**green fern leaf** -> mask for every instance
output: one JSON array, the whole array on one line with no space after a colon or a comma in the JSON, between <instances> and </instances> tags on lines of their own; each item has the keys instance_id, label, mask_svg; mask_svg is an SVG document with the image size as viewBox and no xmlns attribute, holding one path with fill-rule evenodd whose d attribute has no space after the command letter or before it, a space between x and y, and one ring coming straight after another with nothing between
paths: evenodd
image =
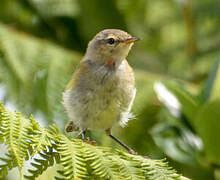
<instances>
[{"instance_id":1,"label":"green fern leaf","mask_svg":"<svg viewBox=\"0 0 220 180\"><path fill-rule=\"evenodd\" d=\"M82 178L86 177L87 172L86 165L86 161L85 161L83 149L84 149L83 142L80 140L74 140L76 139L71 140L69 139L65 136L61 134L60 133L58 137L59 139L56 150L57 150L60 155L60 164L63 165L64 169L63 173L61 175L65 176L66 179L73 179Z\"/></svg>"},{"instance_id":2,"label":"green fern leaf","mask_svg":"<svg viewBox=\"0 0 220 180\"><path fill-rule=\"evenodd\" d=\"M4 177L3 176L3 175L7 175L8 173L8 171L17 166L17 163L13 157L11 157L11 155L7 153L8 154L5 154L7 158L0 158L0 160L1 160L3 164L0 165L0 178Z\"/></svg>"},{"instance_id":3,"label":"green fern leaf","mask_svg":"<svg viewBox=\"0 0 220 180\"><path fill-rule=\"evenodd\" d=\"M34 133L33 133L34 135L32 141L32 145L33 151L31 155L32 156L33 156L39 152L43 150L46 150L46 148L52 146L51 141L50 143L50 139L49 136L50 138L49 130L45 128L41 127L36 123L35 125L36 129L34 129ZM35 122L33 118L31 118L33 123L34 122Z\"/></svg>"},{"instance_id":4,"label":"green fern leaf","mask_svg":"<svg viewBox=\"0 0 220 180\"><path fill-rule=\"evenodd\" d=\"M22 117L20 113L14 112L14 113L7 110L0 103L0 135L2 142L8 146L9 152L6 158L0 158L0 160L4 162L4 164L0 165L0 175L6 174L12 168L18 166L20 171L20 177L23 178L22 169L25 159L29 159L28 154L32 157L37 154L41 157L39 158L34 158L34 160L31 164L34 169L29 170L30 175L26 175L25 178L30 179L34 179L44 172L50 167L55 165L62 165L63 169L58 171L57 172L62 176L54 178L58 180L65 179L101 179L136 180L147 179L151 180L170 179L174 180L187 179L179 175L173 170L168 165L164 160L153 160L137 155L132 155L118 150L114 153L110 148L93 146L78 139L70 139L60 132L54 124L48 128L49 129L40 127L38 123L31 116L29 119Z\"/></svg>"},{"instance_id":5,"label":"green fern leaf","mask_svg":"<svg viewBox=\"0 0 220 180\"><path fill-rule=\"evenodd\" d=\"M29 144L30 143L25 140L28 139L28 131L29 131L31 127L30 120L29 122L27 118L22 118L20 113L11 113L10 111L4 110L1 114L0 121L1 119L1 124L0 131L2 132L1 135L4 139L6 145L7 143L9 151L14 157L19 167L22 167L24 162L24 158L27 157L27 151Z\"/></svg>"},{"instance_id":6,"label":"green fern leaf","mask_svg":"<svg viewBox=\"0 0 220 180\"><path fill-rule=\"evenodd\" d=\"M29 157L28 156L28 152L27 151L29 147L29 142L26 140L29 139L30 134L29 132L32 128L32 126L29 120L25 118L22 118L20 113L16 112L17 113L13 113L5 109L4 109L3 105L0 105L1 106L0 111L1 109L0 124L0 128L1 134L3 141L8 147L9 153L12 159L14 158L14 160L18 166L21 178L23 177L22 169L24 162L25 158Z\"/></svg>"},{"instance_id":7,"label":"green fern leaf","mask_svg":"<svg viewBox=\"0 0 220 180\"><path fill-rule=\"evenodd\" d=\"M41 157L39 158L34 158L34 162L31 163L31 165L36 169L29 169L28 172L32 175L26 175L24 176L26 179L33 180L43 173L43 172L47 170L47 168L52 166L56 163L59 163L60 161L58 153L54 152L52 147L47 147L46 150L42 150L44 151L37 154Z\"/></svg>"},{"instance_id":8,"label":"green fern leaf","mask_svg":"<svg viewBox=\"0 0 220 180\"><path fill-rule=\"evenodd\" d=\"M118 166L119 176L120 174L120 179L131 180L143 180L146 178L143 175L143 170L142 170L139 162L137 161L133 161L129 160L129 161L124 158L123 157L114 155L109 157L111 160L113 165L114 164L117 168Z\"/></svg>"},{"instance_id":9,"label":"green fern leaf","mask_svg":"<svg viewBox=\"0 0 220 180\"><path fill-rule=\"evenodd\" d=\"M120 175L117 166L113 165L112 161L109 157L113 156L113 154L111 152L110 148L106 148L102 147L102 148L90 145L91 144L85 144L86 161L87 161L92 171L91 173L97 177L101 178L100 179L108 177L106 178L109 179L120 179Z\"/></svg>"},{"instance_id":10,"label":"green fern leaf","mask_svg":"<svg viewBox=\"0 0 220 180\"><path fill-rule=\"evenodd\" d=\"M140 156L136 156L121 152L121 156L122 154L125 158L132 159L140 162L141 164L141 168L143 169L144 173L146 179L153 180L181 180L182 178L183 177L176 173L176 171L169 167L167 162L164 161L166 160L152 160L146 157Z\"/></svg>"}]
</instances>

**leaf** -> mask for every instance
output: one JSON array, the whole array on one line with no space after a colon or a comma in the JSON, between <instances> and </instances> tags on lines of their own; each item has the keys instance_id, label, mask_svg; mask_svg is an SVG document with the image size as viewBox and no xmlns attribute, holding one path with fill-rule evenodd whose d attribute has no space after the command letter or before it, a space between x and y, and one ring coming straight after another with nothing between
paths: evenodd
<instances>
[{"instance_id":1,"label":"leaf","mask_svg":"<svg viewBox=\"0 0 220 180\"><path fill-rule=\"evenodd\" d=\"M220 92L219 94L220 90L220 60L217 60L215 65L214 66L212 71L211 72L205 85L204 92L203 91L204 97L204 101L209 101L207 100L212 101L218 99L220 99Z\"/></svg>"},{"instance_id":2,"label":"leaf","mask_svg":"<svg viewBox=\"0 0 220 180\"><path fill-rule=\"evenodd\" d=\"M9 154L8 158L0 158L5 164L0 166L1 175L5 174L10 169L13 167L18 166L20 171L20 177L23 177L23 173L22 169L25 159L32 158L34 154L38 155L31 164L33 168L28 170L31 175L24 175L28 179L33 179L41 174L56 163L56 165L62 165L63 169L56 171L62 176L55 179L125 179L160 179L158 178L178 180L182 179L182 177L169 167L166 162L159 160L152 160L139 155L135 156L118 150L114 153L110 148L94 146L83 142L82 140L76 139L70 139L60 132L55 125L49 127L49 129L40 127L36 122L33 117L27 118L22 117L20 113L7 111L1 103L0 108L0 137L2 135L3 143L9 145ZM36 129L41 132L36 134ZM39 140L39 137L43 139L43 140ZM40 141L39 144L35 142ZM33 141L34 146L31 145ZM27 156L29 153L30 157Z\"/></svg>"},{"instance_id":3,"label":"leaf","mask_svg":"<svg viewBox=\"0 0 220 180\"><path fill-rule=\"evenodd\" d=\"M119 152L120 156L121 157L115 156L109 156L110 159L112 163L112 167L113 165L120 169L118 174L119 174L121 179L132 180L138 180L145 179L144 175L143 177L144 172L138 162L139 161L134 161L128 160L120 154L123 154Z\"/></svg>"},{"instance_id":4,"label":"leaf","mask_svg":"<svg viewBox=\"0 0 220 180\"><path fill-rule=\"evenodd\" d=\"M28 119L22 118L20 113L13 113L4 109L0 117L0 128L1 134L0 134L4 139L4 143L8 145L10 154L15 157L15 160L19 167L22 167L24 163L24 158L28 157L27 156L27 150L29 146L29 144L26 140L26 138L28 138L31 125Z\"/></svg>"},{"instance_id":5,"label":"leaf","mask_svg":"<svg viewBox=\"0 0 220 180\"><path fill-rule=\"evenodd\" d=\"M52 147L49 147L48 150L44 150L38 154L39 156L38 158L34 158L34 162L31 163L32 167L34 167L34 169L29 169L28 172L32 175L25 175L24 177L27 179L33 180L37 178L40 175L47 170L47 168L52 166L56 163L59 163L59 157L58 153L54 152Z\"/></svg>"},{"instance_id":6,"label":"leaf","mask_svg":"<svg viewBox=\"0 0 220 180\"><path fill-rule=\"evenodd\" d=\"M152 136L156 144L170 157L176 161L180 162L185 164L194 165L197 163L196 156L201 150L202 147L200 138L198 137L186 127L184 123L179 119L177 119L169 113L167 109L163 108L159 114L161 118L162 118L160 122L155 125L151 131Z\"/></svg>"},{"instance_id":7,"label":"leaf","mask_svg":"<svg viewBox=\"0 0 220 180\"><path fill-rule=\"evenodd\" d=\"M0 60L0 75L2 75L1 79L6 86L7 92L7 98L11 99L24 111L32 112L41 111L47 116L47 120L58 114L59 115L63 113L61 101L62 99L62 93L71 77L73 70L77 63L81 59L81 55L73 51L69 51L52 43L29 36L26 34L15 31L0 23L0 52L2 56Z\"/></svg>"},{"instance_id":8,"label":"leaf","mask_svg":"<svg viewBox=\"0 0 220 180\"><path fill-rule=\"evenodd\" d=\"M0 165L0 178L1 178L9 173L8 172L8 171L17 166L18 166L18 165L15 158L14 158L9 154L5 154L6 158L4 158L0 157L0 159L2 162Z\"/></svg>"},{"instance_id":9,"label":"leaf","mask_svg":"<svg viewBox=\"0 0 220 180\"><path fill-rule=\"evenodd\" d=\"M33 131L34 137L32 141L32 145L33 151L31 155L32 156L33 156L43 150L45 151L47 147L53 146L52 145L50 141L50 137L49 139L50 135L48 129L43 127L38 127L38 129L34 129L34 133ZM33 123L33 119L31 119L32 121ZM34 122L36 122L35 120Z\"/></svg>"},{"instance_id":10,"label":"leaf","mask_svg":"<svg viewBox=\"0 0 220 180\"><path fill-rule=\"evenodd\" d=\"M13 167L16 164L18 166L21 178L23 177L22 168L24 164L25 158L28 158L28 149L31 143L26 140L30 139L30 135L29 131L33 130L32 129L32 126L29 119L27 119L21 116L21 115L22 114L17 112L13 113L5 109L1 103L0 105L0 135L2 140L3 138L3 142L8 145L9 155L9 160L4 160L9 167ZM5 167L1 167L5 170L5 173L7 173L7 169Z\"/></svg>"},{"instance_id":11,"label":"leaf","mask_svg":"<svg viewBox=\"0 0 220 180\"><path fill-rule=\"evenodd\" d=\"M187 180L189 179L178 175L172 168L168 167L168 163L164 160L166 159L160 160L151 160L150 158L137 155L136 156L122 152L119 153L127 159L128 159L136 161L141 162L141 165L144 172L145 178L151 180L162 179L177 180L181 180L185 178L185 180ZM151 170L154 169L154 171Z\"/></svg>"},{"instance_id":12,"label":"leaf","mask_svg":"<svg viewBox=\"0 0 220 180\"><path fill-rule=\"evenodd\" d=\"M52 0L54 1L48 0L39 0L37 1L33 0L29 0L31 3L39 12L44 18L48 18L60 16L65 16L74 17L79 14L79 9L78 4L76 0Z\"/></svg>"},{"instance_id":13,"label":"leaf","mask_svg":"<svg viewBox=\"0 0 220 180\"><path fill-rule=\"evenodd\" d=\"M116 165L115 167L113 161L108 157L112 155L112 154L108 148L101 148L88 145L87 147L86 145L86 152L85 150L86 155L86 159L89 163L92 170L92 174L96 176L96 177L103 178L107 177L110 179L120 179L120 175L118 172L119 169L118 169Z\"/></svg>"},{"instance_id":14,"label":"leaf","mask_svg":"<svg viewBox=\"0 0 220 180\"><path fill-rule=\"evenodd\" d=\"M81 12L78 20L78 24L77 26L81 37L84 37L85 40L88 41L98 32L104 29L111 27L115 27L115 28L119 27L122 29L126 29L126 27L125 22L123 17L116 7L116 2L114 1L93 0L92 0L90 5L87 0L81 0L79 1L78 1ZM111 16L107 15L111 13Z\"/></svg>"},{"instance_id":15,"label":"leaf","mask_svg":"<svg viewBox=\"0 0 220 180\"><path fill-rule=\"evenodd\" d=\"M65 136L60 134L58 137L59 139L56 150L57 150L60 156L60 164L63 165L64 169L60 174L66 178L64 179L76 179L85 178L87 173L86 164L84 155L83 150L83 146L82 141L78 140L70 140Z\"/></svg>"},{"instance_id":16,"label":"leaf","mask_svg":"<svg viewBox=\"0 0 220 180\"><path fill-rule=\"evenodd\" d=\"M165 83L165 85L176 97L179 101L181 105L183 114L185 114L185 115L192 124L194 124L194 121L195 115L198 109L199 104L197 100L191 95L186 91L185 91L183 87L179 87L177 84L171 83Z\"/></svg>"},{"instance_id":17,"label":"leaf","mask_svg":"<svg viewBox=\"0 0 220 180\"><path fill-rule=\"evenodd\" d=\"M153 100L151 99L156 99L156 97L153 88L153 82L154 82L162 77L160 76L152 73L148 73L140 70L136 70L135 72L135 76L136 82L135 82L137 90L136 99L135 97L133 108L134 114L138 114L146 108L146 106Z\"/></svg>"},{"instance_id":18,"label":"leaf","mask_svg":"<svg viewBox=\"0 0 220 180\"><path fill-rule=\"evenodd\" d=\"M204 104L198 112L194 124L197 131L201 137L202 138L207 156L210 161L219 165L220 165L220 140L219 142L220 136L220 121L219 116L220 118L220 100L217 100Z\"/></svg>"}]
</instances>

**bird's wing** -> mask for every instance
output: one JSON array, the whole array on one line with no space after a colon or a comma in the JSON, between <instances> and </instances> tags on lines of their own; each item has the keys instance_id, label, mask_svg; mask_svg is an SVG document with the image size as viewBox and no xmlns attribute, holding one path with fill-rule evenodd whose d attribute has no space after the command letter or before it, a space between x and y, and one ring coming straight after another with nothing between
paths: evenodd
<instances>
[{"instance_id":1,"label":"bird's wing","mask_svg":"<svg viewBox=\"0 0 220 180\"><path fill-rule=\"evenodd\" d=\"M128 121L134 118L134 115L130 112L136 95L136 91L134 79L134 74L132 69L128 63L129 62L125 61L125 71L127 75L123 81L127 81L130 82L125 84L129 84L128 88L127 88L125 93L124 93L126 97L123 97L122 100L122 104L124 111L121 116L119 124L123 127L127 124Z\"/></svg>"},{"instance_id":2,"label":"bird's wing","mask_svg":"<svg viewBox=\"0 0 220 180\"><path fill-rule=\"evenodd\" d=\"M69 82L66 87L66 90L70 90L77 86L77 85L79 81L79 80L82 76L83 74L84 76L89 73L87 73L88 71L88 62L86 61L81 61L81 62L76 70L73 74L72 78Z\"/></svg>"},{"instance_id":3,"label":"bird's wing","mask_svg":"<svg viewBox=\"0 0 220 180\"><path fill-rule=\"evenodd\" d=\"M120 126L125 127L127 125L128 121L135 118L135 116L130 112L133 104L134 102L134 100L136 96L136 87L133 91L133 93L132 100L131 100L129 105L127 109L128 110L126 110L123 112L122 113L121 118L119 122Z\"/></svg>"}]
</instances>

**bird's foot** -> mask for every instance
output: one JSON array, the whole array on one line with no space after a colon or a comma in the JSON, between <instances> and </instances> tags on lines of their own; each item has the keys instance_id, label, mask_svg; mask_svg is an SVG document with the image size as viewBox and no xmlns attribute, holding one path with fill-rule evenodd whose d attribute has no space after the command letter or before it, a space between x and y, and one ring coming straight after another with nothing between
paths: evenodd
<instances>
[{"instance_id":1,"label":"bird's foot","mask_svg":"<svg viewBox=\"0 0 220 180\"><path fill-rule=\"evenodd\" d=\"M83 140L84 142L89 144L92 145L97 146L97 145L96 141L90 141L90 139L88 138Z\"/></svg>"},{"instance_id":2,"label":"bird's foot","mask_svg":"<svg viewBox=\"0 0 220 180\"><path fill-rule=\"evenodd\" d=\"M131 149L127 151L129 152L129 153L133 155L137 155L138 153Z\"/></svg>"}]
</instances>

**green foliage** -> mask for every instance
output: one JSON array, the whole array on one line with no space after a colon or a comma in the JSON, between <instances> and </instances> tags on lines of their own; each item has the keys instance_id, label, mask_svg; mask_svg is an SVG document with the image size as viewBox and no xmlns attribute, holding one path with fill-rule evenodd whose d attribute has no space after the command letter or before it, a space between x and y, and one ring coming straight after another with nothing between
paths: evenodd
<instances>
[{"instance_id":1,"label":"green foliage","mask_svg":"<svg viewBox=\"0 0 220 180\"><path fill-rule=\"evenodd\" d=\"M70 179L85 178L87 173L86 164L86 160L82 141L74 140L70 141L67 137L63 135L59 135L57 141L58 142L56 149L57 150L59 155L60 155L60 162L62 166L63 164L64 169L61 174L67 179Z\"/></svg>"},{"instance_id":2,"label":"green foliage","mask_svg":"<svg viewBox=\"0 0 220 180\"><path fill-rule=\"evenodd\" d=\"M220 110L219 112L220 104L220 99L213 101L205 104L205 105L201 107L197 115L195 125L196 123L196 128L203 141L206 154L209 162L218 165L220 165L220 149L217 147L220 147L220 141L216 140L220 137L220 130L219 132L220 122L218 118L219 116L220 118Z\"/></svg>"},{"instance_id":3,"label":"green foliage","mask_svg":"<svg viewBox=\"0 0 220 180\"><path fill-rule=\"evenodd\" d=\"M168 156L177 161L188 165L193 166L195 165L197 161L196 156L201 150L200 146L198 146L195 142L194 144L194 140L199 140L189 129L183 122L174 117L173 117L165 108L160 111L159 116L160 114L160 122L154 126L151 130L151 133L156 144L162 149L163 149L167 156Z\"/></svg>"},{"instance_id":4,"label":"green foliage","mask_svg":"<svg viewBox=\"0 0 220 180\"><path fill-rule=\"evenodd\" d=\"M52 0L54 1L48 0L38 0L40 1L29 0L29 1L33 6L39 13L42 17L47 18L55 17L58 16L62 16L73 17L79 14L79 8L77 3L76 0Z\"/></svg>"},{"instance_id":5,"label":"green foliage","mask_svg":"<svg viewBox=\"0 0 220 180\"><path fill-rule=\"evenodd\" d=\"M143 157L139 155L131 155L119 150L112 152L110 148L98 147L85 143L78 139L70 139L61 133L59 131L55 125L51 126L47 129L40 127L34 119L33 117L27 118L22 117L20 113L15 112L11 112L4 108L2 104L0 106L0 135L3 140L3 143L7 145L8 149L8 158L1 158L5 164L0 167L1 175L7 174L7 170L13 167L18 167L20 172L20 178L23 179L22 169L24 164L25 159L30 159L34 154L38 154L42 158L34 158L32 165L36 170L28 170L32 175L30 176L26 175L26 179L34 179L47 170L47 168L55 164L62 164L63 170L58 172L61 176L56 179L86 179L90 178L101 179L175 179L184 179L168 166L166 162L159 160L152 160L146 157Z\"/></svg>"},{"instance_id":6,"label":"green foliage","mask_svg":"<svg viewBox=\"0 0 220 180\"><path fill-rule=\"evenodd\" d=\"M4 163L0 165L0 177L2 177L8 173L8 171L17 166L17 164L16 159L13 159L10 154L5 154L7 158L2 158L1 156L0 160Z\"/></svg>"},{"instance_id":7,"label":"green foliage","mask_svg":"<svg viewBox=\"0 0 220 180\"><path fill-rule=\"evenodd\" d=\"M69 51L58 47L48 42L30 37L26 35L9 30L6 26L0 24L0 53L4 55L0 59L0 66L2 67L0 73L0 78L7 86L8 94L9 98L16 102L18 106L22 107L23 112L24 111L30 108L32 113L40 110L51 120L55 112L61 116L63 110L61 110L61 97L63 90L69 79L73 70L65 71L66 67L74 67L81 57L78 53ZM45 92L44 93L38 94L39 89ZM28 105L34 103L32 107ZM24 104L25 101L28 104Z\"/></svg>"},{"instance_id":8,"label":"green foliage","mask_svg":"<svg viewBox=\"0 0 220 180\"><path fill-rule=\"evenodd\" d=\"M168 119L166 123L162 122L153 128L153 132L156 143L163 148L168 155L175 159L184 163L188 163L194 159L194 164L199 164L202 166L207 166L211 169L218 171L220 163L220 144L218 140L220 137L220 130L219 132L220 122L219 120L220 114L219 108L220 110L219 85L220 81L219 76L219 61L217 61L208 79L204 85L204 87L201 91L197 96L193 95L188 91L178 84L173 82L171 83L164 83L168 89L178 100L181 105L180 116L174 116L167 112L162 114L162 118ZM168 142L173 143L174 149L172 154L169 153ZM175 129L178 133L174 136L170 133L175 133ZM195 146L196 141L201 145L199 146ZM191 140L187 140L190 136ZM179 139L176 138L179 136ZM196 159L193 157L197 157ZM191 142L195 141L194 143Z\"/></svg>"},{"instance_id":9,"label":"green foliage","mask_svg":"<svg viewBox=\"0 0 220 180\"><path fill-rule=\"evenodd\" d=\"M34 114L35 118L44 124L48 125L55 121L62 130L67 120L66 115L61 103L62 93L71 75L85 51L88 41L99 31L106 28L116 28L123 29L142 40L136 43L129 54L128 60L135 72L137 94L133 108L133 112L137 119L131 120L126 128L113 128L114 134L130 145L138 152L156 159L161 158L166 154L170 163L183 174L196 180L220 178L217 158L219 147L213 143L213 136L218 137L218 132L210 130L219 128L218 119L213 114L218 114L216 109L212 110L209 106L219 100L219 64L214 62L219 56L220 28L220 3L216 0L191 1L193 0L158 0L154 1L144 0L113 0L109 1L97 0L1 0L0 7L0 101L4 102L7 107L13 106L24 114ZM60 157L48 154L49 148L55 148L50 140L51 130L35 124L33 128L34 138L32 144L31 156L44 154L46 161L39 160L35 166L40 163L44 164L38 173L48 170L40 178L45 179L51 179L49 174L54 175L52 164L58 162L53 158ZM153 86L156 81L166 82L166 86L178 99L181 104L180 116L174 116L160 103L155 94ZM115 147L118 146L102 133L97 132L88 134L105 146ZM17 165L15 158L5 157L0 165L4 169L1 173ZM140 178L134 161L134 168L122 169L126 173L132 172ZM120 164L126 166L131 163L121 159ZM115 167L111 167L114 175ZM208 75L210 79L205 83ZM210 115L210 125L208 119ZM112 156L111 161L115 161Z\"/></svg>"},{"instance_id":10,"label":"green foliage","mask_svg":"<svg viewBox=\"0 0 220 180\"><path fill-rule=\"evenodd\" d=\"M30 135L29 131L32 131L31 122L25 118L21 118L21 114L16 112L17 113L10 113L12 112L5 110L1 105L1 119L0 126L1 136L2 142L9 146L10 158L11 159L15 158L15 163L19 168L20 175L23 176L21 167L22 168L24 164L24 158L28 157L27 150L29 146L29 142L27 140L31 138Z\"/></svg>"},{"instance_id":11,"label":"green foliage","mask_svg":"<svg viewBox=\"0 0 220 180\"><path fill-rule=\"evenodd\" d=\"M212 70L206 83L203 91L203 101L209 101L207 100L213 101L211 100L219 99L220 97L219 98L220 84L220 70L219 66L220 64L220 60L217 60L215 65Z\"/></svg>"},{"instance_id":12,"label":"green foliage","mask_svg":"<svg viewBox=\"0 0 220 180\"><path fill-rule=\"evenodd\" d=\"M39 176L45 171L46 171L48 167L52 167L56 162L58 163L60 162L59 158L59 154L55 152L53 152L53 148L51 147L47 147L48 150L41 150L43 151L38 153L38 154L40 158L34 158L34 162L31 163L31 165L36 169L29 169L28 172L32 175L25 175L23 176L27 179L33 180L37 178Z\"/></svg>"},{"instance_id":13,"label":"green foliage","mask_svg":"<svg viewBox=\"0 0 220 180\"><path fill-rule=\"evenodd\" d=\"M185 91L183 87L177 85L179 84L175 83L177 84L167 83L166 82L166 87L172 92L173 92L178 99L182 106L182 110L186 117L190 120L192 120L191 124L192 123L193 124L194 117L196 113L198 107L198 103L199 103L197 99L191 95L186 91Z\"/></svg>"}]
</instances>

